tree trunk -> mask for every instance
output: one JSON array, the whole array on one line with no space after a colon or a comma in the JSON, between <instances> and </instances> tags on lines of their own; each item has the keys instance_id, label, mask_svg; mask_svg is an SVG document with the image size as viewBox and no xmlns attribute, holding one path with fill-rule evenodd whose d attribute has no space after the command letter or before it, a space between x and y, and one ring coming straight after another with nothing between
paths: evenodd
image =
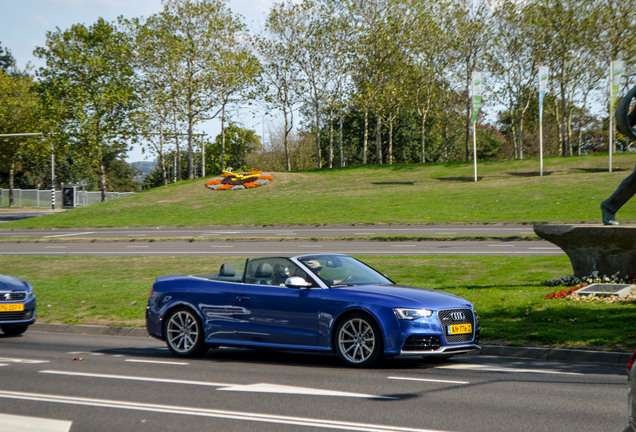
<instances>
[{"instance_id":1,"label":"tree trunk","mask_svg":"<svg viewBox=\"0 0 636 432\"><path fill-rule=\"evenodd\" d=\"M365 109L364 116L364 123L363 144L363 156L362 161L363 165L367 165L367 161L368 139L368 109Z\"/></svg>"},{"instance_id":2,"label":"tree trunk","mask_svg":"<svg viewBox=\"0 0 636 432\"><path fill-rule=\"evenodd\" d=\"M389 121L388 152L388 164L392 166L393 160L393 126L394 116L389 117Z\"/></svg>"},{"instance_id":3,"label":"tree trunk","mask_svg":"<svg viewBox=\"0 0 636 432\"><path fill-rule=\"evenodd\" d=\"M378 165L383 163L382 158L382 137L381 128L382 124L381 117L380 115L377 115L376 126L376 157Z\"/></svg>"},{"instance_id":4,"label":"tree trunk","mask_svg":"<svg viewBox=\"0 0 636 432\"><path fill-rule=\"evenodd\" d=\"M425 128L428 110L427 108L426 110L422 112L421 117L421 164L425 164L426 160L425 155L426 136L426 132Z\"/></svg>"},{"instance_id":5,"label":"tree trunk","mask_svg":"<svg viewBox=\"0 0 636 432\"><path fill-rule=\"evenodd\" d=\"M315 135L316 145L317 156L318 168L322 168L321 152L320 141L320 116L319 112L318 107L315 107L316 110L315 115L315 129L316 137Z\"/></svg>"},{"instance_id":6,"label":"tree trunk","mask_svg":"<svg viewBox=\"0 0 636 432\"><path fill-rule=\"evenodd\" d=\"M100 160L99 166L100 178L101 200L102 202L106 201L106 172L103 157Z\"/></svg>"},{"instance_id":7,"label":"tree trunk","mask_svg":"<svg viewBox=\"0 0 636 432\"><path fill-rule=\"evenodd\" d=\"M343 147L343 117L342 110L340 111L339 124L339 148L340 162L340 166L341 168L345 166Z\"/></svg>"},{"instance_id":8,"label":"tree trunk","mask_svg":"<svg viewBox=\"0 0 636 432\"><path fill-rule=\"evenodd\" d=\"M330 109L329 116L329 158L328 165L331 170L333 167L333 160L334 156L333 145L334 138L333 119L333 111L334 110Z\"/></svg>"}]
</instances>

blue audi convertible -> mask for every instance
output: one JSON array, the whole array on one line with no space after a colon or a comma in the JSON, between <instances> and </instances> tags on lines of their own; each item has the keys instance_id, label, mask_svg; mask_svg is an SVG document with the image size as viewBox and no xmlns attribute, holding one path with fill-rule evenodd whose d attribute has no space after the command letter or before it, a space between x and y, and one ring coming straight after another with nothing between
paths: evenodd
<instances>
[{"instance_id":1,"label":"blue audi convertible","mask_svg":"<svg viewBox=\"0 0 636 432\"><path fill-rule=\"evenodd\" d=\"M472 304L461 297L440 291L396 285L384 275L358 260L343 254L312 254L292 257L270 257L245 259L221 265L218 273L158 277L153 285L146 311L146 324L149 335L165 341L172 354L184 357L202 355L207 349L223 346L288 350L306 350L336 353L346 365L361 367L371 366L384 357L401 356L438 356L447 357L480 349L477 343L480 330L478 317Z\"/></svg>"}]
</instances>

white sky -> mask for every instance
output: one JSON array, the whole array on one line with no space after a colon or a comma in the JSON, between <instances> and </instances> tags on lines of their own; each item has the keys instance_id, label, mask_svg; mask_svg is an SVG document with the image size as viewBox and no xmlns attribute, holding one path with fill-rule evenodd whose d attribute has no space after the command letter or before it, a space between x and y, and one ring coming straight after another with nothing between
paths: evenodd
<instances>
[{"instance_id":1,"label":"white sky","mask_svg":"<svg viewBox=\"0 0 636 432\"><path fill-rule=\"evenodd\" d=\"M3 48L8 49L16 60L18 68L23 69L29 64L38 67L42 64L32 54L36 47L45 45L47 31L65 30L74 24L80 23L89 26L96 22L100 17L113 22L119 15L127 18L138 17L147 17L162 10L161 0L0 0L0 42ZM261 29L271 5L276 2L272 0L228 0L227 4L234 13L242 15L250 30L257 31ZM245 126L256 130L259 135L264 128L262 114L253 115L245 114L240 117ZM220 131L219 121L212 121L201 129L215 137ZM135 150L129 154L128 161L134 161L145 159L139 151Z\"/></svg>"}]
</instances>

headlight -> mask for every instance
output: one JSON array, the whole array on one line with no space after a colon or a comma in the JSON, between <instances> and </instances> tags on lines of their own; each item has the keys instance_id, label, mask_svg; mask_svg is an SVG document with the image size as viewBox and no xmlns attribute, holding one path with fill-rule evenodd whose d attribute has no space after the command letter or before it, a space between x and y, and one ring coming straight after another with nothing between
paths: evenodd
<instances>
[{"instance_id":1,"label":"headlight","mask_svg":"<svg viewBox=\"0 0 636 432\"><path fill-rule=\"evenodd\" d=\"M394 308L394 311L398 319L405 320L415 320L420 318L429 317L433 316L433 311L426 309L421 309L399 308Z\"/></svg>"}]
</instances>

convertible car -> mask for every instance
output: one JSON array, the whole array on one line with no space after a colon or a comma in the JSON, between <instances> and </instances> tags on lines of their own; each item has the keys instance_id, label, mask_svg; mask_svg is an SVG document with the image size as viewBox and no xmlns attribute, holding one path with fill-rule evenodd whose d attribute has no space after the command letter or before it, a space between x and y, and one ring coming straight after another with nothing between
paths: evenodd
<instances>
[{"instance_id":1,"label":"convertible car","mask_svg":"<svg viewBox=\"0 0 636 432\"><path fill-rule=\"evenodd\" d=\"M0 274L0 328L5 336L17 336L25 332L29 326L35 322L36 318L36 298L33 292L32 286L27 282L18 278L6 275Z\"/></svg>"},{"instance_id":2,"label":"convertible car","mask_svg":"<svg viewBox=\"0 0 636 432\"><path fill-rule=\"evenodd\" d=\"M390 279L358 260L343 254L313 254L291 257L270 257L243 259L237 262L222 264L218 273L158 277L153 285L146 311L146 324L149 335L165 341L172 354L184 357L203 354L208 348L221 346L335 352L346 365L362 367L371 366L384 357L399 356L439 356L446 357L481 349L477 344L480 329L477 315L472 304L461 297L444 292L396 285Z\"/></svg>"}]
</instances>

